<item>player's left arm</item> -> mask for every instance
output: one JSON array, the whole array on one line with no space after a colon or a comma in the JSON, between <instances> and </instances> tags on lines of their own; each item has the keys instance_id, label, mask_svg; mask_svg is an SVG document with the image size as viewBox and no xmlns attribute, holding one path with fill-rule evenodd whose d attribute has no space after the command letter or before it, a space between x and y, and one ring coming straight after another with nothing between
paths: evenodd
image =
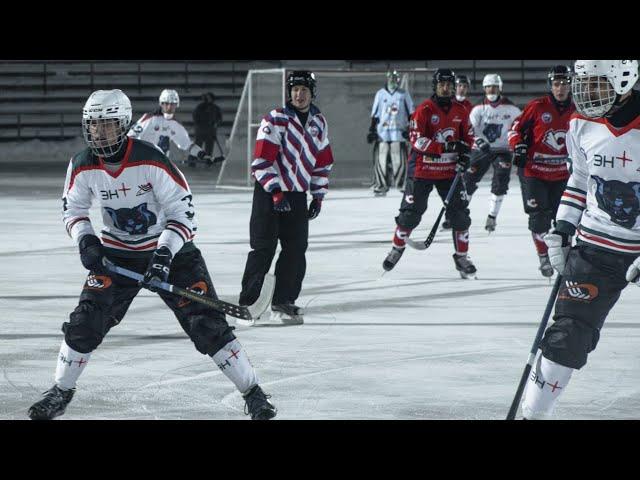
<instances>
[{"instance_id":1,"label":"player's left arm","mask_svg":"<svg viewBox=\"0 0 640 480\"><path fill-rule=\"evenodd\" d=\"M319 149L316 158L316 162L312 174L310 186L310 191L313 198L321 200L328 191L329 182L328 181L329 172L331 171L334 161L331 147L328 136L328 125L324 117L317 117L318 121L322 121L323 130Z\"/></svg>"}]
</instances>

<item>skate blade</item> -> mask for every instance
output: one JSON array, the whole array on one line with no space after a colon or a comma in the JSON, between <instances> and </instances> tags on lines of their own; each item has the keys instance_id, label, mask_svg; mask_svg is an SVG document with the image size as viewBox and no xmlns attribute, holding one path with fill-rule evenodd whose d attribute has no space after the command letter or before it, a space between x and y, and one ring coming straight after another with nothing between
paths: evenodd
<instances>
[{"instance_id":1,"label":"skate blade","mask_svg":"<svg viewBox=\"0 0 640 480\"><path fill-rule=\"evenodd\" d=\"M477 276L475 273L471 274L467 274L459 271L459 273L462 279L472 279L477 280Z\"/></svg>"},{"instance_id":2,"label":"skate blade","mask_svg":"<svg viewBox=\"0 0 640 480\"><path fill-rule=\"evenodd\" d=\"M272 312L270 319L272 323L287 325L303 325L304 321L302 316L295 315L291 317L280 312Z\"/></svg>"}]
</instances>

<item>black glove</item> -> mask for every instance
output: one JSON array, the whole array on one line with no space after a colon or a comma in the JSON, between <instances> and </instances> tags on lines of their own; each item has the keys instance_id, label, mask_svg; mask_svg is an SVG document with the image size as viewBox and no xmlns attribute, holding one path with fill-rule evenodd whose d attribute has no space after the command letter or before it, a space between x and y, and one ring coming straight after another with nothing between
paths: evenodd
<instances>
[{"instance_id":1,"label":"black glove","mask_svg":"<svg viewBox=\"0 0 640 480\"><path fill-rule=\"evenodd\" d=\"M470 152L470 148L466 143L459 141L447 141L444 145L444 150L443 148L444 153L456 153L460 155L467 154Z\"/></svg>"},{"instance_id":2,"label":"black glove","mask_svg":"<svg viewBox=\"0 0 640 480\"><path fill-rule=\"evenodd\" d=\"M406 140L410 139L409 138L409 132L408 130L404 130L402 133L402 137Z\"/></svg>"},{"instance_id":3,"label":"black glove","mask_svg":"<svg viewBox=\"0 0 640 480\"><path fill-rule=\"evenodd\" d=\"M376 142L378 139L378 134L375 128L371 129L367 135L367 142L370 144Z\"/></svg>"},{"instance_id":4,"label":"black glove","mask_svg":"<svg viewBox=\"0 0 640 480\"><path fill-rule=\"evenodd\" d=\"M322 199L320 198L314 198L311 202L309 206L308 213L308 217L310 220L314 219L320 214L322 203Z\"/></svg>"},{"instance_id":5,"label":"black glove","mask_svg":"<svg viewBox=\"0 0 640 480\"><path fill-rule=\"evenodd\" d=\"M168 278L172 259L172 254L168 247L164 246L155 251L144 275L143 280L139 283L153 292L158 290L150 285L151 280L155 279L161 282L166 282Z\"/></svg>"},{"instance_id":6,"label":"black glove","mask_svg":"<svg viewBox=\"0 0 640 480\"><path fill-rule=\"evenodd\" d=\"M482 138L478 138L475 143L479 150L483 153L488 153L490 149L490 144Z\"/></svg>"},{"instance_id":7,"label":"black glove","mask_svg":"<svg viewBox=\"0 0 640 480\"><path fill-rule=\"evenodd\" d=\"M291 212L291 207L283 192L279 189L273 192L272 191L273 204L273 208L275 212L282 213Z\"/></svg>"},{"instance_id":8,"label":"black glove","mask_svg":"<svg viewBox=\"0 0 640 480\"><path fill-rule=\"evenodd\" d=\"M527 160L527 154L528 148L526 144L517 144L514 149L514 156L513 161L514 165L520 168L524 168L526 164Z\"/></svg>"},{"instance_id":9,"label":"black glove","mask_svg":"<svg viewBox=\"0 0 640 480\"><path fill-rule=\"evenodd\" d=\"M98 237L92 234L87 234L82 236L79 243L79 251L82 264L86 269L98 274L106 274L108 271L103 263L104 253L101 241Z\"/></svg>"},{"instance_id":10,"label":"black glove","mask_svg":"<svg viewBox=\"0 0 640 480\"><path fill-rule=\"evenodd\" d=\"M469 169L470 163L470 156L467 154L460 154L456 163L456 172L464 172Z\"/></svg>"}]
</instances>

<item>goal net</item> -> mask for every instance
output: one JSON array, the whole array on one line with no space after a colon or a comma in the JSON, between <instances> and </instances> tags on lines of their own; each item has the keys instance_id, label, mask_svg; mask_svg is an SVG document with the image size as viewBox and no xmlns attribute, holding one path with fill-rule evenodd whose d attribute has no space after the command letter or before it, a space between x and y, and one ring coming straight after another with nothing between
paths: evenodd
<instances>
[{"instance_id":1,"label":"goal net","mask_svg":"<svg viewBox=\"0 0 640 480\"><path fill-rule=\"evenodd\" d=\"M315 73L317 81L317 91L314 103L326 117L328 124L328 133L335 161L330 177L330 186L359 187L370 186L373 182L373 145L367 143L366 138L371 122L371 110L375 93L386 84L386 71L363 71L308 69ZM247 75L230 136L226 142L226 160L221 166L216 183L217 186L251 186L253 181L250 168L253 158L257 130L263 117L271 110L284 105L286 98L285 82L288 69L267 69L263 70L250 70ZM414 69L408 70L396 69L401 77L401 88L409 91L415 106L432 94L431 79L434 69Z\"/></svg>"}]
</instances>

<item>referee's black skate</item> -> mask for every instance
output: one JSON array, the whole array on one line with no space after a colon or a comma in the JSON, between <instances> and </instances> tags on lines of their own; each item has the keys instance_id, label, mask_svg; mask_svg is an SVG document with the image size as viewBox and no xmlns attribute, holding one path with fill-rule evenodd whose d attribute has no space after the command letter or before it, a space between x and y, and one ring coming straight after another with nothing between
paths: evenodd
<instances>
[{"instance_id":1,"label":"referee's black skate","mask_svg":"<svg viewBox=\"0 0 640 480\"><path fill-rule=\"evenodd\" d=\"M386 258L383 262L383 268L385 271L389 271L393 269L401 257L404 252L405 248L399 248L394 245L389 253Z\"/></svg>"},{"instance_id":2,"label":"referee's black skate","mask_svg":"<svg viewBox=\"0 0 640 480\"><path fill-rule=\"evenodd\" d=\"M277 413L277 410L273 404L268 400L271 396L264 393L260 386L256 385L246 395L242 395L245 400L245 415L250 415L252 420L268 420L275 417Z\"/></svg>"},{"instance_id":3,"label":"referee's black skate","mask_svg":"<svg viewBox=\"0 0 640 480\"><path fill-rule=\"evenodd\" d=\"M272 304L271 321L279 321L287 325L300 325L304 323L304 317L303 319L304 309L298 306L293 303L286 303L282 304Z\"/></svg>"},{"instance_id":4,"label":"referee's black skate","mask_svg":"<svg viewBox=\"0 0 640 480\"><path fill-rule=\"evenodd\" d=\"M66 390L62 390L56 385L55 385L44 393L44 398L33 405L29 408L28 415L32 420L50 420L65 413L66 407L72 399L76 389Z\"/></svg>"},{"instance_id":5,"label":"referee's black skate","mask_svg":"<svg viewBox=\"0 0 640 480\"><path fill-rule=\"evenodd\" d=\"M470 259L468 255L461 255L453 254L453 258L455 263L456 269L459 271L460 275L463 279L476 278L476 268Z\"/></svg>"}]
</instances>

